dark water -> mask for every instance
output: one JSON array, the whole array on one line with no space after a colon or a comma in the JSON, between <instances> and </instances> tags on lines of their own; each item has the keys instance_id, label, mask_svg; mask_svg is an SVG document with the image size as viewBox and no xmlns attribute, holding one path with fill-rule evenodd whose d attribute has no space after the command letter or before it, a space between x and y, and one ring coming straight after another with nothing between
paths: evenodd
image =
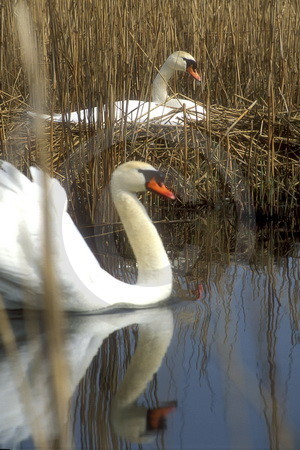
<instances>
[{"instance_id":1,"label":"dark water","mask_svg":"<svg viewBox=\"0 0 300 450\"><path fill-rule=\"evenodd\" d=\"M70 368L70 388L68 410L63 427L69 429L74 442L72 448L82 449L141 448L192 449L247 448L296 449L300 447L300 396L299 265L300 251L299 236L291 231L288 223L270 224L262 228L233 219L229 214L203 212L171 223L159 225L175 269L174 297L168 303L157 308L94 316L72 316L67 319L65 349ZM55 415L48 383L50 379L47 354L43 343L43 332L27 333L23 318L15 317L10 321L18 339L19 361L23 369L16 375L16 368L2 349L0 364L0 448L33 448L32 423L42 432L52 446L57 448L57 433ZM113 235L96 238L95 248L103 264L116 274L132 279L135 275L135 269L121 235ZM24 372L30 381L30 414L22 405ZM108 244L111 251L109 256L104 254Z\"/></svg>"}]
</instances>

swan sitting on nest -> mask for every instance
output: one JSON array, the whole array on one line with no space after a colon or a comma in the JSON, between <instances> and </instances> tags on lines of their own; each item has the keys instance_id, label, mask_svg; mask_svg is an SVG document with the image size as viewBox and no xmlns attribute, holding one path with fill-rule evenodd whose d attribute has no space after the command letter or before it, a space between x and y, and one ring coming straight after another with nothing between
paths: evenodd
<instances>
[{"instance_id":1,"label":"swan sitting on nest","mask_svg":"<svg viewBox=\"0 0 300 450\"><path fill-rule=\"evenodd\" d=\"M201 106L190 100L176 97L170 98L168 94L168 84L170 79L177 71L189 73L195 80L200 81L200 77L197 71L197 64L193 56L186 52L182 51L176 51L169 56L158 72L152 84L151 97L152 102L145 102L137 100L130 100L118 101L114 103L114 120L119 121L123 120L132 123L136 122L140 123L149 122L152 124L169 125L183 125L184 118L192 120L202 120L205 116L205 109ZM32 117L40 117L46 120L53 120L53 122L69 122L74 123L94 121L96 123L98 119L99 111L97 107L63 114L43 115L28 111L28 114ZM105 106L102 117L103 122L105 122ZM185 104L185 112L182 110Z\"/></svg>"}]
</instances>

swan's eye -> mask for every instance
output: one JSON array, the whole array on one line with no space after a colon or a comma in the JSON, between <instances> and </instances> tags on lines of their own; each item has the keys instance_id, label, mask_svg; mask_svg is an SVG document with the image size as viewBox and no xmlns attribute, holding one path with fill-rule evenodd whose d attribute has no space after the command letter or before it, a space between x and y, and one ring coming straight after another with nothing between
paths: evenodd
<instances>
[{"instance_id":1,"label":"swan's eye","mask_svg":"<svg viewBox=\"0 0 300 450\"><path fill-rule=\"evenodd\" d=\"M192 60L187 58L183 58L186 62L186 66L187 68L192 67L193 70L196 70L197 68L197 64L195 60Z\"/></svg>"},{"instance_id":2,"label":"swan's eye","mask_svg":"<svg viewBox=\"0 0 300 450\"><path fill-rule=\"evenodd\" d=\"M158 171L154 170L148 170L138 169L138 171L144 175L145 179L145 185L146 189L157 193L163 196L171 199L175 199L175 195L169 190L166 187L163 182L164 178L162 174Z\"/></svg>"},{"instance_id":3,"label":"swan's eye","mask_svg":"<svg viewBox=\"0 0 300 450\"><path fill-rule=\"evenodd\" d=\"M148 170L138 169L138 171L144 175L146 183L148 183L150 180L155 179L156 183L160 185L163 184L164 178L164 177L159 171L153 170Z\"/></svg>"},{"instance_id":4,"label":"swan's eye","mask_svg":"<svg viewBox=\"0 0 300 450\"><path fill-rule=\"evenodd\" d=\"M197 64L195 60L187 59L188 58L183 58L186 62L186 72L188 72L192 77L198 81L201 81L201 76L198 74L197 69Z\"/></svg>"}]
</instances>

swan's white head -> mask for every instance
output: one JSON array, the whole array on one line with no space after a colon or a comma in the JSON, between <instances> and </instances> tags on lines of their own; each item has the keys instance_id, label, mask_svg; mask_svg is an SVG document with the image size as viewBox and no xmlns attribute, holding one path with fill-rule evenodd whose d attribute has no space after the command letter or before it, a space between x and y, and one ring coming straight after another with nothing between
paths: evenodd
<instances>
[{"instance_id":1,"label":"swan's white head","mask_svg":"<svg viewBox=\"0 0 300 450\"><path fill-rule=\"evenodd\" d=\"M149 164L138 161L130 161L121 165L113 172L111 180L111 187L112 191L125 191L133 193L142 192L149 190L153 191L163 196L171 199L175 199L175 195L171 191L167 189L163 182L164 181L164 177L159 171Z\"/></svg>"},{"instance_id":2,"label":"swan's white head","mask_svg":"<svg viewBox=\"0 0 300 450\"><path fill-rule=\"evenodd\" d=\"M165 63L171 70L176 71L180 71L187 72L194 78L198 81L202 79L197 71L197 64L195 58L190 54L186 52L182 51L176 51L170 55L167 59Z\"/></svg>"}]
</instances>

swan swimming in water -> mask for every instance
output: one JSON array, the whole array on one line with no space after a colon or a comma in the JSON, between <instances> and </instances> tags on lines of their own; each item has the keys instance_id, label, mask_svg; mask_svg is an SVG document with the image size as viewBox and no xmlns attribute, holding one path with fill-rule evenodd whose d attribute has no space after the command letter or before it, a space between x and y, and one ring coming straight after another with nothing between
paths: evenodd
<instances>
[{"instance_id":1,"label":"swan swimming in water","mask_svg":"<svg viewBox=\"0 0 300 450\"><path fill-rule=\"evenodd\" d=\"M137 198L135 193L150 190L170 199L175 199L174 194L165 187L161 173L149 164L136 161L121 164L112 174L110 187L113 200L128 237L137 261L138 269L137 283L133 285L120 281L101 268L98 262L79 232L67 211L67 200L66 193L58 181L47 176L48 188L48 202L51 219L54 269L62 295L62 309L70 311L92 311L122 303L129 307L145 307L156 303L169 297L172 289L172 272L169 260L159 235L144 207ZM42 308L38 296L30 295L22 296L22 285L30 292L39 294L43 293L43 204L44 200L43 183L43 172L36 168L30 168L33 181L30 180L8 162L0 162L0 292L4 293L7 307L13 309L20 308L24 297L28 306L34 308Z\"/></svg>"},{"instance_id":2,"label":"swan swimming in water","mask_svg":"<svg viewBox=\"0 0 300 450\"><path fill-rule=\"evenodd\" d=\"M168 82L176 71L186 72L199 82L201 79L197 71L197 64L193 56L186 52L180 51L176 51L169 56L158 72L152 84L151 97L151 102L145 102L137 100L130 100L118 101L114 103L114 121L125 120L132 123L137 122L147 122L164 125L182 125L184 120L184 113L188 119L197 120L202 120L205 116L205 109L201 106L190 100L175 97L169 99L168 90ZM34 112L27 112L30 116L34 117L38 116L46 120L53 120L53 122L59 122L68 121L72 123L87 122L92 121L97 122L99 112L97 107L63 114L53 114L53 116L44 114L39 115ZM105 120L105 108L104 106L103 117L103 123ZM184 103L186 108L186 113L182 111ZM181 111L177 112L180 107Z\"/></svg>"}]
</instances>

